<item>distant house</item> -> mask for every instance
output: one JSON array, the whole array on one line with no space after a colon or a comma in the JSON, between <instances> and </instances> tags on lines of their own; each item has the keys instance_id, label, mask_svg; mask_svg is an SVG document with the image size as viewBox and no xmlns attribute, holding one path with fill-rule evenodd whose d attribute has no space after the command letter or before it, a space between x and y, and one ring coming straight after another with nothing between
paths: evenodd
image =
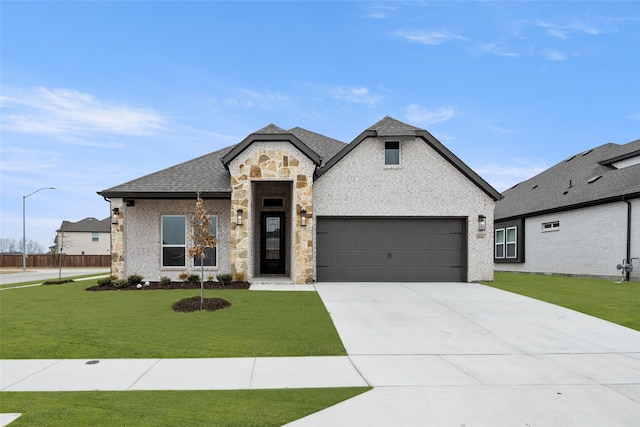
<instances>
[{"instance_id":1,"label":"distant house","mask_svg":"<svg viewBox=\"0 0 640 427\"><path fill-rule=\"evenodd\" d=\"M622 145L610 143L576 154L534 177L518 184L503 193L504 198L496 204L495 215L494 259L497 271L533 272L621 278L623 273L632 280L640 280L640 174L640 140ZM620 265L633 264L633 272L616 268Z\"/></svg>"},{"instance_id":2,"label":"distant house","mask_svg":"<svg viewBox=\"0 0 640 427\"><path fill-rule=\"evenodd\" d=\"M154 281L165 275L175 280L181 272L199 272L199 260L187 256L192 234L189 219L194 213L196 194L200 194L212 219L212 230L218 240L217 248L209 248L204 264L206 272L241 273L253 283L278 282L303 284L318 281L470 281L493 280L491 227L495 202L501 195L425 130L386 117L364 131L349 144L297 127L286 131L272 124L249 135L238 144L99 192L110 201L112 212L112 273L121 278L136 273Z\"/></svg>"},{"instance_id":3,"label":"distant house","mask_svg":"<svg viewBox=\"0 0 640 427\"><path fill-rule=\"evenodd\" d=\"M63 221L57 232L52 249L57 253L63 253L67 255L110 255L110 238L111 228L110 217L100 220L90 217L77 222Z\"/></svg>"}]
</instances>

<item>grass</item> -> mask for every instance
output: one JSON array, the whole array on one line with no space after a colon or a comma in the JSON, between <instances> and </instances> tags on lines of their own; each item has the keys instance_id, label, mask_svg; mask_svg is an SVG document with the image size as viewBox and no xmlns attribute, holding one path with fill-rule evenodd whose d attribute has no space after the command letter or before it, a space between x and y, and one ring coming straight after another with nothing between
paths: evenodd
<instances>
[{"instance_id":1,"label":"grass","mask_svg":"<svg viewBox=\"0 0 640 427\"><path fill-rule=\"evenodd\" d=\"M353 388L261 390L235 391L137 391L115 392L70 392L44 393L6 392L0 393L3 413L23 413L10 427L31 426L79 426L83 425L100 426L155 426L279 426L313 413L369 390L367 387Z\"/></svg>"},{"instance_id":2,"label":"grass","mask_svg":"<svg viewBox=\"0 0 640 427\"><path fill-rule=\"evenodd\" d=\"M508 273L495 273L494 282L483 284L537 299L571 309L622 325L640 331L640 283L636 282L615 283L607 280L555 276Z\"/></svg>"},{"instance_id":3,"label":"grass","mask_svg":"<svg viewBox=\"0 0 640 427\"><path fill-rule=\"evenodd\" d=\"M117 291L94 292L85 291L86 287L93 285L95 280L75 283L4 290L0 292L0 359L149 358L248 357L346 355L345 349L321 300L316 292L262 292L243 290L205 290L205 298L220 297L232 302L231 308L212 312L178 313L172 310L171 305L182 298L199 295L199 290Z\"/></svg>"}]
</instances>

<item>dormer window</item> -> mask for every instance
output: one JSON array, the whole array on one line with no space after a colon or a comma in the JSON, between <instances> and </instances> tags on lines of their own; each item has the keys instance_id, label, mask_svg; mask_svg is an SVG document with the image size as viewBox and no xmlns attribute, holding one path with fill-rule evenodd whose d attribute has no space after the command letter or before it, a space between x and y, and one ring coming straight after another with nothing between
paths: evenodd
<instances>
[{"instance_id":1,"label":"dormer window","mask_svg":"<svg viewBox=\"0 0 640 427\"><path fill-rule=\"evenodd\" d=\"M400 166L400 141L385 141L385 166Z\"/></svg>"}]
</instances>

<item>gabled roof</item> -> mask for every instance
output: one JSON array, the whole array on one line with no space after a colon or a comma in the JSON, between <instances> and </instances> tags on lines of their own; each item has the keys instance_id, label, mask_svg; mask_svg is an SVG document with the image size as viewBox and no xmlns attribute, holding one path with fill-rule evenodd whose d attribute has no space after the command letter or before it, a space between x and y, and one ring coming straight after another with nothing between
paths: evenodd
<instances>
[{"instance_id":1,"label":"gabled roof","mask_svg":"<svg viewBox=\"0 0 640 427\"><path fill-rule=\"evenodd\" d=\"M251 134L241 142L235 146L226 154L221 159L223 164L226 168L230 162L251 145L256 142L268 142L285 141L290 143L294 146L317 165L322 164L322 157L292 133L284 130L272 124L257 132Z\"/></svg>"},{"instance_id":2,"label":"gabled roof","mask_svg":"<svg viewBox=\"0 0 640 427\"><path fill-rule=\"evenodd\" d=\"M57 232L91 232L110 233L110 226L111 228L110 218L108 217L102 220L98 220L92 217L89 217L76 222L73 222L64 220L61 225Z\"/></svg>"},{"instance_id":3,"label":"gabled roof","mask_svg":"<svg viewBox=\"0 0 640 427\"><path fill-rule=\"evenodd\" d=\"M613 201L640 197L640 139L623 145L609 143L574 155L539 174L505 191L503 200L496 204L495 219L507 219L538 215L606 203ZM621 163L626 160L626 165ZM633 161L634 156L637 161Z\"/></svg>"},{"instance_id":4,"label":"gabled roof","mask_svg":"<svg viewBox=\"0 0 640 427\"><path fill-rule=\"evenodd\" d=\"M496 190L463 162L427 131L402 122L388 116L386 116L363 132L355 139L332 158L316 173L318 177L325 173L362 142L368 138L419 138L429 145L460 172L484 192L495 200L498 200L503 196Z\"/></svg>"}]
</instances>

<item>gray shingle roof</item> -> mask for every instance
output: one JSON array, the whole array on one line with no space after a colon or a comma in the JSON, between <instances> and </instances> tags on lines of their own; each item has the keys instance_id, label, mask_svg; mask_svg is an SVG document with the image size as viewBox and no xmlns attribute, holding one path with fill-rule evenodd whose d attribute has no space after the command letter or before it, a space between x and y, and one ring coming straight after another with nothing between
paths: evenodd
<instances>
[{"instance_id":1,"label":"gray shingle roof","mask_svg":"<svg viewBox=\"0 0 640 427\"><path fill-rule=\"evenodd\" d=\"M323 158L323 164L338 153L343 148L348 144L325 136L299 127L296 127L288 131L302 141L310 148L317 153Z\"/></svg>"},{"instance_id":2,"label":"gray shingle roof","mask_svg":"<svg viewBox=\"0 0 640 427\"><path fill-rule=\"evenodd\" d=\"M631 156L635 153L640 157L640 139L623 145L609 143L572 156L541 173L503 192L504 198L496 204L495 219L505 219L570 209L611 201L616 199L640 197L640 164L618 169L608 163L612 159Z\"/></svg>"},{"instance_id":3,"label":"gray shingle roof","mask_svg":"<svg viewBox=\"0 0 640 427\"><path fill-rule=\"evenodd\" d=\"M385 117L367 129L375 131L378 136L412 136L416 135L416 131L423 130L413 126L399 121L389 116L385 116Z\"/></svg>"},{"instance_id":4,"label":"gray shingle roof","mask_svg":"<svg viewBox=\"0 0 640 427\"><path fill-rule=\"evenodd\" d=\"M219 159L234 147L228 147L185 162L99 192L103 197L116 197L167 198L194 198L197 191L204 197L224 197L229 196L231 191L229 174Z\"/></svg>"},{"instance_id":5,"label":"gray shingle roof","mask_svg":"<svg viewBox=\"0 0 640 427\"><path fill-rule=\"evenodd\" d=\"M92 217L89 217L76 222L73 222L64 220L57 232L93 232L110 233L110 226L111 228L110 218L108 217L102 220L98 220Z\"/></svg>"}]
</instances>

